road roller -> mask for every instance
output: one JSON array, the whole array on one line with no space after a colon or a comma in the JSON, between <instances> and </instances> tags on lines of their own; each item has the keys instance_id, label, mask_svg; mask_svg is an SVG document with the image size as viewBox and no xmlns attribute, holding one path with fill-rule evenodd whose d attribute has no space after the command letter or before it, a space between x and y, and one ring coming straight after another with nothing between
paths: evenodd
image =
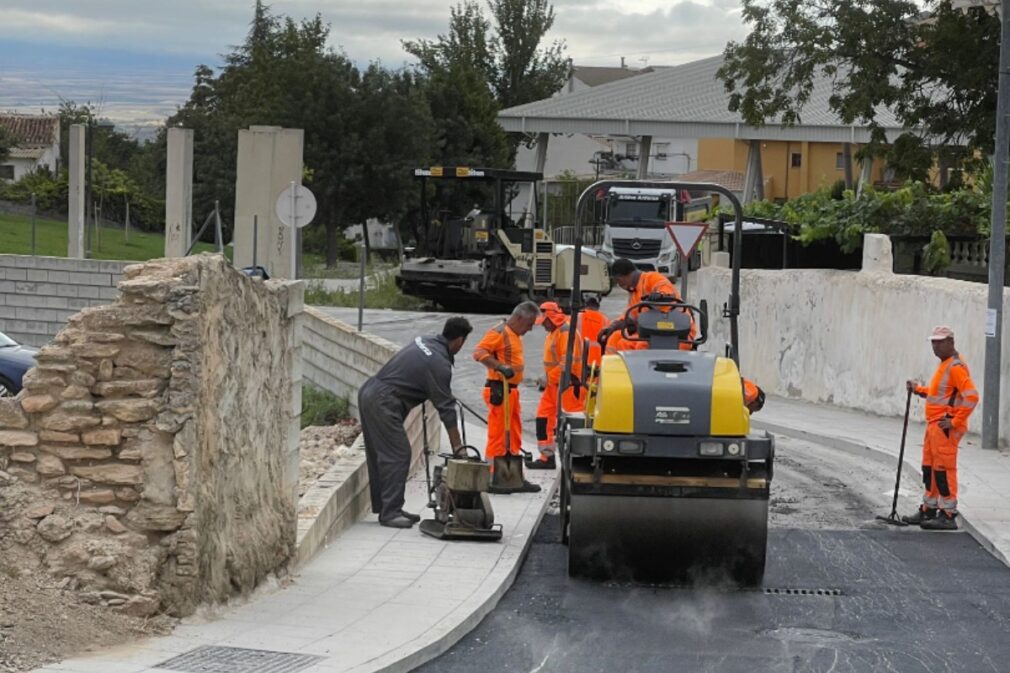
<instances>
[{"instance_id":1,"label":"road roller","mask_svg":"<svg viewBox=\"0 0 1010 673\"><path fill-rule=\"evenodd\" d=\"M643 348L605 355L591 380L585 413L559 416L559 453L562 459L561 492L562 541L568 545L568 571L571 576L608 580L669 584L713 584L760 585L765 570L769 492L773 474L775 445L772 435L751 431L738 362L736 315L739 307L739 257L735 255L731 295L723 313L731 322L731 340L724 355L697 350L708 338L708 312L704 301L695 306L664 298L627 307L623 338L641 342ZM692 315L699 328L696 337L690 338ZM637 322L637 334L629 333L627 324ZM740 251L739 222L735 250Z\"/></svg>"}]
</instances>

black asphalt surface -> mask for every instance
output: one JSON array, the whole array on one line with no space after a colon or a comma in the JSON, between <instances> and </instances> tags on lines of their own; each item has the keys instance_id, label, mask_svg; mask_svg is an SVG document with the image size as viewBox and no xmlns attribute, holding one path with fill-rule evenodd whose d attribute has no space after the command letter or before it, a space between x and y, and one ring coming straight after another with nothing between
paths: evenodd
<instances>
[{"instance_id":1,"label":"black asphalt surface","mask_svg":"<svg viewBox=\"0 0 1010 673\"><path fill-rule=\"evenodd\" d=\"M546 517L515 584L491 615L445 654L416 670L421 673L485 673L596 672L689 673L820 672L974 673L1010 671L1010 572L964 533L928 533L915 529L810 530L772 529L764 589L745 591L730 589L681 589L605 584L569 579L566 570L566 548L558 542L558 516ZM804 595L784 590L822 590L825 595Z\"/></svg>"}]
</instances>

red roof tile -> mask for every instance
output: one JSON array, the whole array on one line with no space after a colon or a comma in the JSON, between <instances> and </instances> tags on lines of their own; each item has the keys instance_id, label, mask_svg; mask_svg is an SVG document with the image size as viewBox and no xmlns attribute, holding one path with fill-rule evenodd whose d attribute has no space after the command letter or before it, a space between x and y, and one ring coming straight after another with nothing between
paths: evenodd
<instances>
[{"instance_id":1,"label":"red roof tile","mask_svg":"<svg viewBox=\"0 0 1010 673\"><path fill-rule=\"evenodd\" d=\"M0 114L0 125L12 133L18 146L22 148L35 147L48 147L59 141L59 117L54 115L38 115Z\"/></svg>"}]
</instances>

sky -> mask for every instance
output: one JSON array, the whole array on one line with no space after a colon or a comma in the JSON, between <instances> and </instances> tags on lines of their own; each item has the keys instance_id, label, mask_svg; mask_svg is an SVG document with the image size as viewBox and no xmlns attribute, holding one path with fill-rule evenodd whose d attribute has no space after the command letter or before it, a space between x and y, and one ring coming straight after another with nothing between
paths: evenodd
<instances>
[{"instance_id":1,"label":"sky","mask_svg":"<svg viewBox=\"0 0 1010 673\"><path fill-rule=\"evenodd\" d=\"M119 124L138 126L157 124L188 97L196 64L219 65L220 55L244 39L252 13L253 0L0 0L0 25L5 49L0 50L0 110L36 111L55 108L61 99L101 102L105 114ZM565 41L568 54L577 65L617 66L623 57L629 67L678 64L720 53L728 40L741 40L746 34L736 0L554 0L556 20L549 38ZM270 4L274 13L299 19L320 14L331 27L331 44L362 66L376 60L391 68L400 68L412 62L401 46L401 39L433 38L446 31L452 0L278 0Z\"/></svg>"}]
</instances>

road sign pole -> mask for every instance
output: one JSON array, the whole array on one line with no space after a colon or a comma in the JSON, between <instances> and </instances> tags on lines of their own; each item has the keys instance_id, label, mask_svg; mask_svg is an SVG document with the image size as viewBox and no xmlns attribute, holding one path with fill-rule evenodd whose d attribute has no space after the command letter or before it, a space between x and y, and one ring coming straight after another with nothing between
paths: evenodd
<instances>
[{"instance_id":1,"label":"road sign pole","mask_svg":"<svg viewBox=\"0 0 1010 673\"><path fill-rule=\"evenodd\" d=\"M988 313L993 329L986 334L982 404L982 449L999 449L999 438L1003 301L1004 287L1005 244L1007 209L1008 162L1010 158L1010 60L1010 26L1006 25L1010 18L1010 0L1002 0L1001 22L1001 41L998 72L998 84L991 217L991 229L988 264Z\"/></svg>"},{"instance_id":2,"label":"road sign pole","mask_svg":"<svg viewBox=\"0 0 1010 673\"><path fill-rule=\"evenodd\" d=\"M290 248L291 246L291 256L290 279L297 279L297 249L296 249L298 221L297 200L298 196L297 191L296 181L291 181L290 186L290 211L292 214L292 220L290 225L291 235Z\"/></svg>"}]
</instances>

